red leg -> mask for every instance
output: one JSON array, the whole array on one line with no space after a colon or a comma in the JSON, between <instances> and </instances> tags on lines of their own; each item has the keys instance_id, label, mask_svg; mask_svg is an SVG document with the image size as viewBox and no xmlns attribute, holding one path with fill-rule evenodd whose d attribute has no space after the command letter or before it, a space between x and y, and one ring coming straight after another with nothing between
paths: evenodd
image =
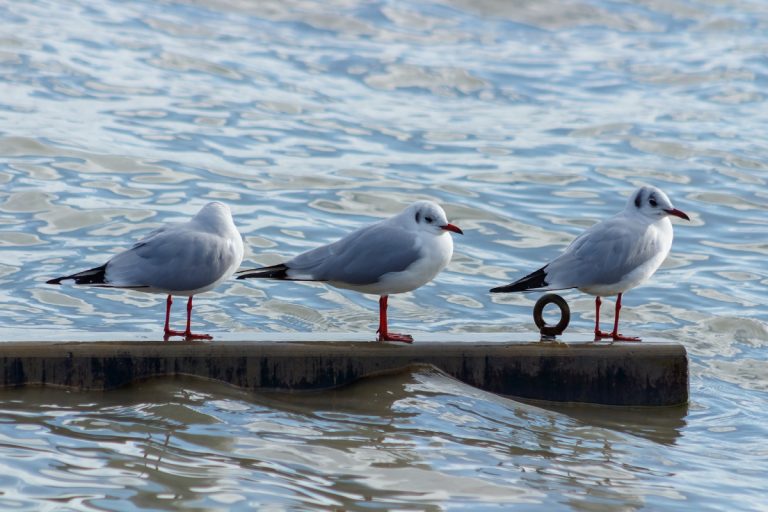
<instances>
[{"instance_id":1,"label":"red leg","mask_svg":"<svg viewBox=\"0 0 768 512\"><path fill-rule=\"evenodd\" d=\"M600 331L599 327L600 313L601 303L601 299L598 295L595 300L596 310L595 330L594 331L596 341L597 339L612 337L612 334Z\"/></svg>"},{"instance_id":2,"label":"red leg","mask_svg":"<svg viewBox=\"0 0 768 512\"><path fill-rule=\"evenodd\" d=\"M193 296L189 296L187 307L187 315L186 330L184 334L186 340L193 340L198 339L209 340L213 340L212 336L205 334L193 334L191 331L191 317Z\"/></svg>"},{"instance_id":3,"label":"red leg","mask_svg":"<svg viewBox=\"0 0 768 512\"><path fill-rule=\"evenodd\" d=\"M621 300L623 294L619 293L617 299L615 310L615 315L614 326L613 331L610 336L616 341L641 341L640 337L632 337L624 336L618 333L618 328L619 318L621 307Z\"/></svg>"},{"instance_id":4,"label":"red leg","mask_svg":"<svg viewBox=\"0 0 768 512\"><path fill-rule=\"evenodd\" d=\"M167 297L167 302L166 300L167 305L164 330L164 331L167 336L170 330L169 327L170 312L173 301L172 300L172 296L169 294Z\"/></svg>"},{"instance_id":5,"label":"red leg","mask_svg":"<svg viewBox=\"0 0 768 512\"><path fill-rule=\"evenodd\" d=\"M186 340L201 339L212 339L212 337L205 334L193 334L190 329L191 325L192 295L190 296L187 305L187 322L185 331L177 331L169 328L171 306L173 302L171 294L167 296L167 304L166 317L164 329L164 341L168 341L171 336L184 336Z\"/></svg>"},{"instance_id":6,"label":"red leg","mask_svg":"<svg viewBox=\"0 0 768 512\"><path fill-rule=\"evenodd\" d=\"M173 303L172 296L169 294L166 301L167 305L165 322L164 331L164 341L168 341L171 336L183 336L186 334L181 331L177 331L170 329L169 325L170 321L170 314L172 303Z\"/></svg>"},{"instance_id":7,"label":"red leg","mask_svg":"<svg viewBox=\"0 0 768 512\"><path fill-rule=\"evenodd\" d=\"M377 332L381 335L386 336L387 332L387 316L388 296L380 296L379 304L380 312L380 318L379 327Z\"/></svg>"},{"instance_id":8,"label":"red leg","mask_svg":"<svg viewBox=\"0 0 768 512\"><path fill-rule=\"evenodd\" d=\"M413 340L412 336L393 333L388 333L387 320L387 316L388 296L386 295L381 296L379 301L380 313L380 320L378 332L378 341L397 341L407 343L412 343Z\"/></svg>"}]
</instances>

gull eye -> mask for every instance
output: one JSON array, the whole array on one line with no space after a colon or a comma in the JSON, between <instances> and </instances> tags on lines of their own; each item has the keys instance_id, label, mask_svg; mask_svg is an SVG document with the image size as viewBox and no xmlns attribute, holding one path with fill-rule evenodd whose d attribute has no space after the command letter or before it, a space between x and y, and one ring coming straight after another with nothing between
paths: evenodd
<instances>
[{"instance_id":1,"label":"gull eye","mask_svg":"<svg viewBox=\"0 0 768 512\"><path fill-rule=\"evenodd\" d=\"M426 216L425 219L427 223L432 223L434 219L430 216Z\"/></svg>"},{"instance_id":2,"label":"gull eye","mask_svg":"<svg viewBox=\"0 0 768 512\"><path fill-rule=\"evenodd\" d=\"M653 196L652 195L649 199L649 203L651 207L657 207L658 205L656 198Z\"/></svg>"}]
</instances>

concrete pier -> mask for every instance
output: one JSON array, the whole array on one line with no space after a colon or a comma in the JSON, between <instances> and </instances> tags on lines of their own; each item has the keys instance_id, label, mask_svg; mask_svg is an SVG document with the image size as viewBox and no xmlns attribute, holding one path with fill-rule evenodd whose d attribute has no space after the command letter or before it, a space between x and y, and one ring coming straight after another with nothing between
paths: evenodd
<instances>
[{"instance_id":1,"label":"concrete pier","mask_svg":"<svg viewBox=\"0 0 768 512\"><path fill-rule=\"evenodd\" d=\"M429 364L470 385L501 395L559 402L580 402L615 405L680 405L688 402L688 364L685 348L679 344L664 342L623 343L461 342L418 341L412 345L371 342L334 341L260 341L169 342L142 341L126 342L0 342L0 386L52 385L84 390L109 390L151 377L174 375L187 375L216 380L250 390L318 390L341 386L378 373L401 370L413 365Z\"/></svg>"}]
</instances>

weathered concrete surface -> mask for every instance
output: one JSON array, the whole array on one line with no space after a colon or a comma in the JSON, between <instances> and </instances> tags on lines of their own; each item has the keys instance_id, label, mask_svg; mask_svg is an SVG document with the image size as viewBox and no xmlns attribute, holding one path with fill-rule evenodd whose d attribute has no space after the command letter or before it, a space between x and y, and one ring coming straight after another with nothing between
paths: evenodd
<instances>
[{"instance_id":1,"label":"weathered concrete surface","mask_svg":"<svg viewBox=\"0 0 768 512\"><path fill-rule=\"evenodd\" d=\"M415 364L429 364L470 385L503 395L562 402L583 402L616 405L680 405L688 402L688 365L685 347L672 343L590 343L418 342L411 345L370 342L236 342L232 341L203 343L147 342L0 342L0 386L20 386L34 384L65 386L85 390L113 389L137 380L166 375L190 375L222 381L245 389L315 390L340 386L376 373L399 370Z\"/></svg>"}]
</instances>

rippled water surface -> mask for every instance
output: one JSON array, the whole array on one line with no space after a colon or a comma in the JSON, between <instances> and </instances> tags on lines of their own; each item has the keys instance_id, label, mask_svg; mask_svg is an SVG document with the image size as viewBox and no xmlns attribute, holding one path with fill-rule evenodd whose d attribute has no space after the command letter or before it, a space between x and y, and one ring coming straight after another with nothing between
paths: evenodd
<instances>
[{"instance_id":1,"label":"rippled water surface","mask_svg":"<svg viewBox=\"0 0 768 512\"><path fill-rule=\"evenodd\" d=\"M338 509L477 510L513 503L518 509L638 510L766 510L768 473L768 311L768 235L767 143L768 3L745 1L382 1L33 1L0 3L0 332L29 339L55 331L72 338L119 332L144 339L160 334L164 298L123 291L49 287L45 279L102 262L163 222L183 220L214 198L229 203L247 243L246 265L271 264L426 198L441 202L453 222L463 228L451 265L430 285L390 300L390 322L396 330L419 333L534 332L529 312L536 295L489 296L486 289L539 267L590 224L621 209L633 188L646 182L662 187L692 222L675 222L676 238L669 260L650 282L624 296L623 331L684 343L691 358L691 404L686 408L650 410L528 405L480 392L427 369L362 382L345 390L307 395L256 395L194 380L157 380L110 393L79 393L45 388L0 391L0 507L4 510ZM319 285L231 282L197 298L195 324L221 338L273 332L352 332L372 340L377 320L375 299ZM589 334L594 315L591 297L567 292L574 314L570 335Z\"/></svg>"}]
</instances>

